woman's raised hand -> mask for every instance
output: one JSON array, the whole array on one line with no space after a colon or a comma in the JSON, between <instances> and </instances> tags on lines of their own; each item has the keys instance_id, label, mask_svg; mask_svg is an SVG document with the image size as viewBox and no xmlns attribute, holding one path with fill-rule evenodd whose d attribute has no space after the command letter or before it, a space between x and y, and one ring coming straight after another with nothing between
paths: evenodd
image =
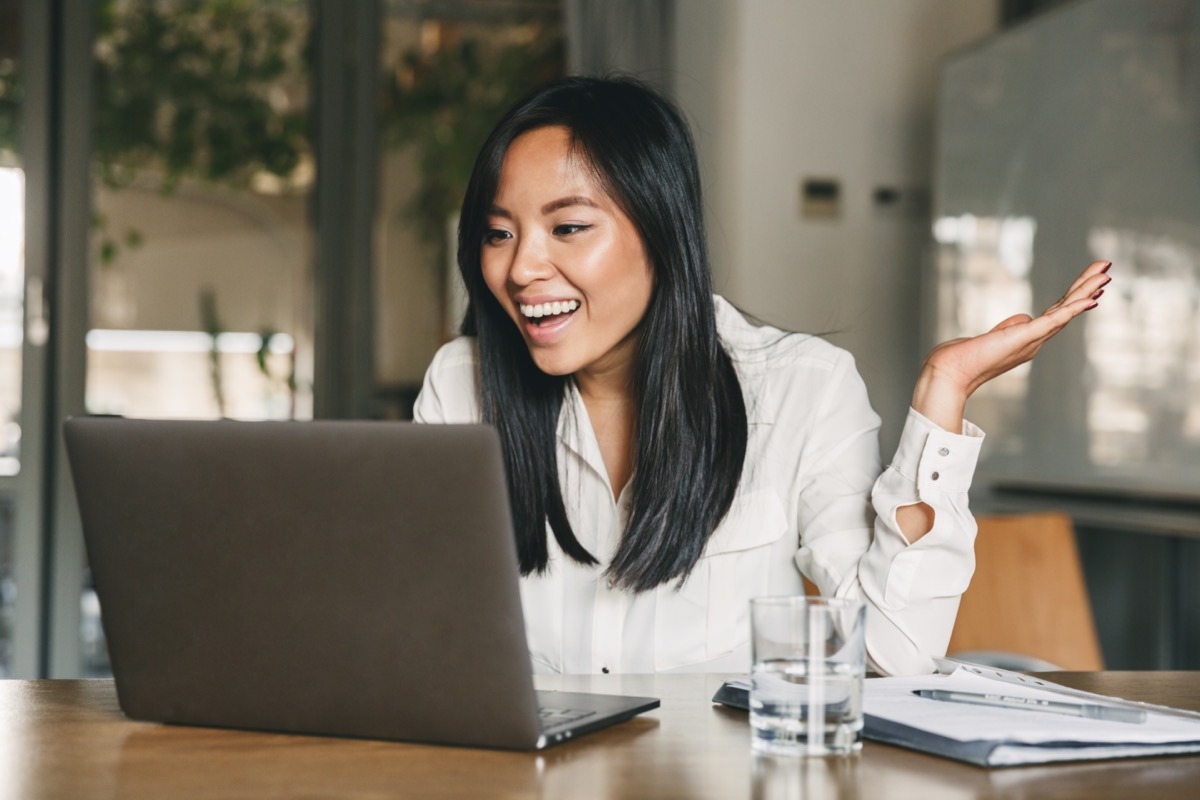
<instances>
[{"instance_id":1,"label":"woman's raised hand","mask_svg":"<svg viewBox=\"0 0 1200 800\"><path fill-rule=\"evenodd\" d=\"M1005 319L989 331L980 335L950 340L935 347L927 356L913 396L913 408L943 428L957 433L961 430L964 406L968 397L987 381L1033 358L1045 343L1078 315L1096 306L1105 286L1112 278L1106 274L1112 262L1098 261L1089 265L1060 299L1035 318L1025 314L1018 314Z\"/></svg>"}]
</instances>

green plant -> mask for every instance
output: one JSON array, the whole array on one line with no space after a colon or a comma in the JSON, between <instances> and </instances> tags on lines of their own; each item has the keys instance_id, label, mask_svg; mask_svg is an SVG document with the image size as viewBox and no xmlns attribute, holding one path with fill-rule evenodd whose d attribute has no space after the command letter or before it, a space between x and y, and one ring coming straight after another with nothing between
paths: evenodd
<instances>
[{"instance_id":1,"label":"green plant","mask_svg":"<svg viewBox=\"0 0 1200 800\"><path fill-rule=\"evenodd\" d=\"M243 187L259 174L271 174L286 186L310 150L309 121L305 103L297 100L307 88L311 57L305 0L180 0L166 3L153 0L102 0L95 5L95 121L93 135L93 163L97 176L108 188L119 189L149 178L163 194L172 192L184 178ZM23 84L17 59L0 59L0 154L20 154L20 111L23 98ZM142 236L134 230L113 234L106 219L97 213L92 220L99 264L110 264L124 248L139 247Z\"/></svg>"},{"instance_id":2,"label":"green plant","mask_svg":"<svg viewBox=\"0 0 1200 800\"><path fill-rule=\"evenodd\" d=\"M287 180L310 150L307 108L292 98L304 89L311 67L305 7L300 1L257 3L246 0L185 0L171 4L144 0L120 3L106 0L98 5L95 64L97 93L94 158L99 176L109 187L125 187L142 169L153 168L163 192L171 192L184 177L245 187L255 174L264 172Z\"/></svg>"},{"instance_id":3,"label":"green plant","mask_svg":"<svg viewBox=\"0 0 1200 800\"><path fill-rule=\"evenodd\" d=\"M0 58L0 165L4 162L3 156L6 152L14 155L19 152L20 124L19 112L23 101L23 85L17 62L14 58Z\"/></svg>"},{"instance_id":4,"label":"green plant","mask_svg":"<svg viewBox=\"0 0 1200 800\"><path fill-rule=\"evenodd\" d=\"M258 3L247 0L182 0L174 3L105 0L97 5L95 59L96 102L93 159L98 177L107 186L117 190L149 175L163 194L172 193L184 178L241 187L260 174L270 174L286 185L310 150L307 109L292 97L301 94L311 72L306 10L301 0ZM120 238L111 232L102 216L94 220L99 264L110 264L123 248L137 247L142 240L137 231L126 231Z\"/></svg>"}]
</instances>

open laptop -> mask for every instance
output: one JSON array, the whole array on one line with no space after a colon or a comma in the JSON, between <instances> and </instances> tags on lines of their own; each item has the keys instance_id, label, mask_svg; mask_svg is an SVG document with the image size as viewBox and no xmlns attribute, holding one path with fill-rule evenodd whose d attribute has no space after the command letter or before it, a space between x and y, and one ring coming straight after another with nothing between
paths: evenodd
<instances>
[{"instance_id":1,"label":"open laptop","mask_svg":"<svg viewBox=\"0 0 1200 800\"><path fill-rule=\"evenodd\" d=\"M65 423L65 436L120 706L130 718L161 722L518 749L540 749L659 706L654 698L535 691L526 642L515 547L498 436L490 427L370 422L259 422L137 420L78 417Z\"/></svg>"}]
</instances>

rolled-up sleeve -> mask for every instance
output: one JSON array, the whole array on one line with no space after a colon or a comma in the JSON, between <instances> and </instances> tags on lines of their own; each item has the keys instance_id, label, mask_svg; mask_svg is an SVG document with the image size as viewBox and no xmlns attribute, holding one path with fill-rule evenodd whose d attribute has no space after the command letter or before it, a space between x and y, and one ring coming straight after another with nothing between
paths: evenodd
<instances>
[{"instance_id":1,"label":"rolled-up sleeve","mask_svg":"<svg viewBox=\"0 0 1200 800\"><path fill-rule=\"evenodd\" d=\"M933 657L944 654L957 611L958 601L973 574L976 524L968 509L967 496L984 434L968 422L960 434L946 432L911 408L892 464L880 473L877 442L878 419L868 403L865 388L849 357L835 368L818 413L806 439L800 490L800 549L795 557L799 567L826 595L862 597L867 606L867 650L874 667L885 674L915 674L934 670ZM934 510L934 527L914 544L907 541L896 522L897 508L922 502Z\"/></svg>"},{"instance_id":2,"label":"rolled-up sleeve","mask_svg":"<svg viewBox=\"0 0 1200 800\"><path fill-rule=\"evenodd\" d=\"M945 431L911 408L895 457L876 482L871 497L876 516L874 541L859 564L859 577L864 593L908 641L892 641L873 655L879 669L891 673L931 672L932 656L944 654L952 630L961 594L966 590L974 570L974 543L977 527L968 507L968 493L983 439L983 431L966 421L961 435ZM896 513L900 507L923 502L934 511L933 528L916 542L910 545L897 524Z\"/></svg>"}]
</instances>

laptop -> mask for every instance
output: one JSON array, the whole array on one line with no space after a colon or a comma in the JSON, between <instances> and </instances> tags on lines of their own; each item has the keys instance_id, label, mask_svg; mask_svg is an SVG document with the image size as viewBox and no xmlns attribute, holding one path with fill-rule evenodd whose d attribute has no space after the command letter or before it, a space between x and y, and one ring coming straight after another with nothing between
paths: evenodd
<instances>
[{"instance_id":1,"label":"laptop","mask_svg":"<svg viewBox=\"0 0 1200 800\"><path fill-rule=\"evenodd\" d=\"M656 698L534 691L519 590L518 565L498 436L491 427L354 421L272 422L143 420L91 417L66 421L65 437L120 707L133 720L512 749L541 749L660 706Z\"/></svg>"}]
</instances>

